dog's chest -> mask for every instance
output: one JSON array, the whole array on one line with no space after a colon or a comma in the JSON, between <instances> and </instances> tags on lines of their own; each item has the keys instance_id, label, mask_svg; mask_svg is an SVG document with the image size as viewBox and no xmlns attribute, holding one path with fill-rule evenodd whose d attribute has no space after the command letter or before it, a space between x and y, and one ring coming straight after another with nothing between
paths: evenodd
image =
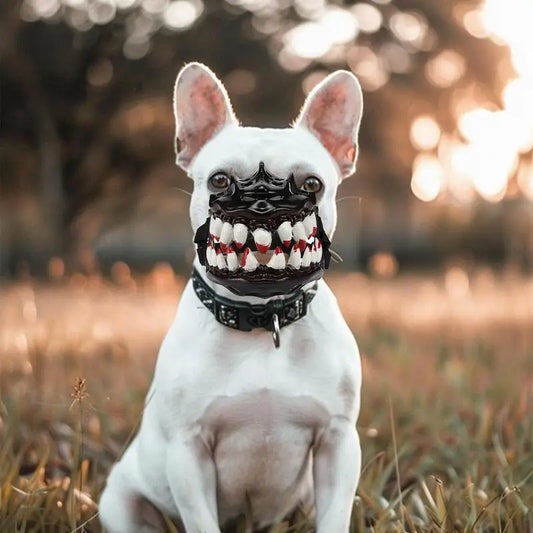
<instances>
[{"instance_id":1,"label":"dog's chest","mask_svg":"<svg viewBox=\"0 0 533 533\"><path fill-rule=\"evenodd\" d=\"M212 401L201 420L202 433L207 436L212 451L217 473L218 484L217 488L220 512L231 516L242 512L247 505L257 521L281 510L300 485L308 466L311 447L329 421L328 411L311 396L291 396L267 389L262 389L254 392L247 392L231 397L220 397Z\"/></svg>"},{"instance_id":2,"label":"dog's chest","mask_svg":"<svg viewBox=\"0 0 533 533\"><path fill-rule=\"evenodd\" d=\"M331 365L308 344L291 341L292 331L284 331L284 343L279 351L274 349L270 332L247 335L248 343L237 342L242 335L230 336L225 330L225 338L214 344L214 336L204 337L199 341L202 355L193 362L188 359L171 382L178 386L167 406L169 425L181 419L207 446L215 464L217 476L217 497L221 516L233 516L245 511L250 507L256 520L281 512L296 494L308 469L311 449L331 420L343 407L335 385L342 380L338 365Z\"/></svg>"},{"instance_id":3,"label":"dog's chest","mask_svg":"<svg viewBox=\"0 0 533 533\"><path fill-rule=\"evenodd\" d=\"M229 438L253 444L275 439L277 432L300 431L307 440L329 422L330 416L336 411L337 397L335 387L330 386L331 381L336 382L337 368L329 368L320 357L299 345L275 350L269 332L262 332L248 344L232 347L231 339L226 342L227 349L215 349L193 368L187 379L182 380L182 406L186 407L186 413L182 413L192 422L198 424L203 432L218 446L225 439Z\"/></svg>"}]
</instances>

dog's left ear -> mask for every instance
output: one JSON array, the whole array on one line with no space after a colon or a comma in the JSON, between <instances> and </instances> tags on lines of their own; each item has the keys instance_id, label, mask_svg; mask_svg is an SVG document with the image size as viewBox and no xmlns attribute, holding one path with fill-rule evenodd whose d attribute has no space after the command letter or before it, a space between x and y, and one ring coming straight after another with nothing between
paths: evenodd
<instances>
[{"instance_id":1,"label":"dog's left ear","mask_svg":"<svg viewBox=\"0 0 533 533\"><path fill-rule=\"evenodd\" d=\"M311 91L306 100L300 114L295 123L295 127L304 127L317 137L337 164L341 179L350 176L355 170L355 165L358 153L357 137L363 109L362 92L358 80L351 72L340 70L329 75Z\"/></svg>"},{"instance_id":2,"label":"dog's left ear","mask_svg":"<svg viewBox=\"0 0 533 533\"><path fill-rule=\"evenodd\" d=\"M202 147L222 129L228 124L237 124L237 120L233 112L229 98L223 85L209 68L202 64L194 62L183 67L177 77L174 92L174 112L176 124L176 163L186 170Z\"/></svg>"}]
</instances>

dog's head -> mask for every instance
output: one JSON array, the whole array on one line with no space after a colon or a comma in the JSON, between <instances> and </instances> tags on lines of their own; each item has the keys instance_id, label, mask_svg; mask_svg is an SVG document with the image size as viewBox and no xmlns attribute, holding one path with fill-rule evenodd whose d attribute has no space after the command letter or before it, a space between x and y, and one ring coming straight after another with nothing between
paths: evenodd
<instances>
[{"instance_id":1,"label":"dog's head","mask_svg":"<svg viewBox=\"0 0 533 533\"><path fill-rule=\"evenodd\" d=\"M346 71L338 71L328 76L309 94L299 116L291 128L275 129L239 126L224 86L208 68L198 63L192 63L185 66L178 75L174 93L174 110L176 121L176 161L194 181L190 213L200 260L206 267L210 278L241 294L252 294L264 297L287 292L320 277L329 260L328 247L336 225L336 193L339 182L354 172L358 150L357 137L362 111L362 96L359 84L354 75Z\"/></svg>"}]
</instances>

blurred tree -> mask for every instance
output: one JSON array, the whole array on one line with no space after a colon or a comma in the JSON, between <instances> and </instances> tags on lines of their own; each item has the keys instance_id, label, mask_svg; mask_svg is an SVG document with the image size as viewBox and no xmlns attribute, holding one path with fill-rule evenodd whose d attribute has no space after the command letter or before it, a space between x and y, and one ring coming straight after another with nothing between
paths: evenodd
<instances>
[{"instance_id":1,"label":"blurred tree","mask_svg":"<svg viewBox=\"0 0 533 533\"><path fill-rule=\"evenodd\" d=\"M406 215L414 201L409 188L412 161L418 151L408 136L411 123L420 114L431 114L446 131L456 130L454 107L464 94L499 104L507 52L486 40L477 39L465 31L462 16L477 4L472 2L410 0L362 2L352 5L322 1L286 0L213 0L204 3L200 0L18 0L0 3L2 122L2 158L1 209L4 226L2 247L11 250L1 268L13 271L29 249L39 251L43 259L60 254L92 269L91 249L98 235L129 217L140 199L178 184L191 189L173 165L173 121L170 97L176 72L186 61L199 60L214 68L226 84L242 123L282 127L297 114L304 93L329 70L351 67L361 79L366 95L359 175L367 180L348 180L342 194L381 199L378 207L364 202L359 208L364 217L374 217L374 246L388 247L413 220ZM353 240L353 231L341 229L340 239ZM460 235L454 245L461 248ZM34 242L25 242L33 234Z\"/></svg>"}]
</instances>

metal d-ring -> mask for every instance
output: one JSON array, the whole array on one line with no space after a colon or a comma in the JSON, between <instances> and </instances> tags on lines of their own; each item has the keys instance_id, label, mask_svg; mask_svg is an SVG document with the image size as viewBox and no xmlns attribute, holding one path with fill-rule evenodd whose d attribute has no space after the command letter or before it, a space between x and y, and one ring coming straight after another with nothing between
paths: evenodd
<instances>
[{"instance_id":1,"label":"metal d-ring","mask_svg":"<svg viewBox=\"0 0 533 533\"><path fill-rule=\"evenodd\" d=\"M272 316L272 334L275 347L275 348L279 348L280 346L280 329L279 318L276 312Z\"/></svg>"}]
</instances>

